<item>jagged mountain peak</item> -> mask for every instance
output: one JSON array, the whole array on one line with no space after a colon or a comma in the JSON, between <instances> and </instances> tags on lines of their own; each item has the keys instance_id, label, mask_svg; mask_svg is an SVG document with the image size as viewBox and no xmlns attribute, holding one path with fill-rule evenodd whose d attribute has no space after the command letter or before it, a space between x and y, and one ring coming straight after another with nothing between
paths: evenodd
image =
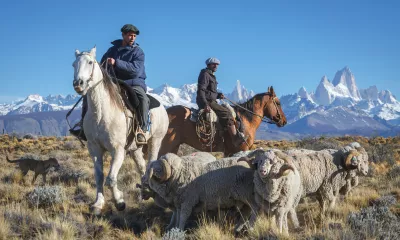
<instances>
[{"instance_id":1,"label":"jagged mountain peak","mask_svg":"<svg viewBox=\"0 0 400 240\"><path fill-rule=\"evenodd\" d=\"M325 75L321 78L320 83L320 84L322 83L326 84L324 83L330 83L330 82L326 75Z\"/></svg>"},{"instance_id":2,"label":"jagged mountain peak","mask_svg":"<svg viewBox=\"0 0 400 240\"><path fill-rule=\"evenodd\" d=\"M384 103L394 104L397 103L396 97L388 90L383 90L381 91L380 91L378 96L380 100Z\"/></svg>"},{"instance_id":3,"label":"jagged mountain peak","mask_svg":"<svg viewBox=\"0 0 400 240\"><path fill-rule=\"evenodd\" d=\"M347 66L342 69L338 71L337 72L332 82L333 86L337 86L341 84L344 85L339 87L341 88L345 87L347 88L350 95L350 97L354 98L356 100L361 100L361 96L359 91L357 87L355 78L349 67L348 68Z\"/></svg>"},{"instance_id":4,"label":"jagged mountain peak","mask_svg":"<svg viewBox=\"0 0 400 240\"><path fill-rule=\"evenodd\" d=\"M29 101L42 102L44 101L43 97L38 94L32 94L28 96L24 101Z\"/></svg>"},{"instance_id":5,"label":"jagged mountain peak","mask_svg":"<svg viewBox=\"0 0 400 240\"><path fill-rule=\"evenodd\" d=\"M307 92L305 87L303 86L299 89L298 94L301 98L308 98L309 96L309 94Z\"/></svg>"},{"instance_id":6,"label":"jagged mountain peak","mask_svg":"<svg viewBox=\"0 0 400 240\"><path fill-rule=\"evenodd\" d=\"M232 93L226 95L226 97L233 101L237 102L241 102L245 101L251 97L254 96L254 92L253 91L249 91L242 85L241 84L240 80L238 80L237 79L236 84L232 92Z\"/></svg>"}]
</instances>

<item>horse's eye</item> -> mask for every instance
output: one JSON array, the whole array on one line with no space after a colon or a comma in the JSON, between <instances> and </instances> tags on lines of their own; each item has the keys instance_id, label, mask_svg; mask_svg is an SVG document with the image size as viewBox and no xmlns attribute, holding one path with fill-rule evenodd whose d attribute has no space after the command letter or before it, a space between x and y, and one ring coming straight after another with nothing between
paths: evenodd
<instances>
[{"instance_id":1,"label":"horse's eye","mask_svg":"<svg viewBox=\"0 0 400 240\"><path fill-rule=\"evenodd\" d=\"M93 62L91 61L89 61L89 64L93 64Z\"/></svg>"}]
</instances>

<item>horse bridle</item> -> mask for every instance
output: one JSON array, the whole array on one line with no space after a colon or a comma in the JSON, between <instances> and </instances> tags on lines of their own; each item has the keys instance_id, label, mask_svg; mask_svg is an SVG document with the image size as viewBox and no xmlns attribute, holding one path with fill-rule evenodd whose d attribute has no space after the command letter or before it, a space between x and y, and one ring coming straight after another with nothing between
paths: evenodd
<instances>
[{"instance_id":1,"label":"horse bridle","mask_svg":"<svg viewBox=\"0 0 400 240\"><path fill-rule=\"evenodd\" d=\"M270 93L267 93L270 97L275 107L276 108L278 121L276 121L265 116L262 116L248 109L243 107L231 100L225 97L225 99L226 99L230 102L235 106L252 114L260 118L262 122L265 122L269 124L279 124L280 121L282 116L281 115L279 110L278 105L276 102L276 96L274 97L273 98L270 94Z\"/></svg>"},{"instance_id":2,"label":"horse bridle","mask_svg":"<svg viewBox=\"0 0 400 240\"><path fill-rule=\"evenodd\" d=\"M78 53L77 57L80 57L84 55L89 56L89 57L93 62L92 67L92 71L90 75L90 78L86 81L88 82L93 81L93 76L95 68L95 64L99 64L98 63L93 57L93 60L89 53L84 52L79 54ZM94 88L102 82L104 78L101 80L92 87L92 89ZM74 81L76 81L78 80L74 78ZM104 62L103 63L104 65Z\"/></svg>"},{"instance_id":3,"label":"horse bridle","mask_svg":"<svg viewBox=\"0 0 400 240\"><path fill-rule=\"evenodd\" d=\"M278 105L276 101L277 97L275 95L274 97L270 96L273 103L276 109L277 113L276 118L277 116L278 121L276 121L272 119L267 119L271 121L267 123L275 124L279 124L279 123L281 120L281 115L279 110Z\"/></svg>"}]
</instances>

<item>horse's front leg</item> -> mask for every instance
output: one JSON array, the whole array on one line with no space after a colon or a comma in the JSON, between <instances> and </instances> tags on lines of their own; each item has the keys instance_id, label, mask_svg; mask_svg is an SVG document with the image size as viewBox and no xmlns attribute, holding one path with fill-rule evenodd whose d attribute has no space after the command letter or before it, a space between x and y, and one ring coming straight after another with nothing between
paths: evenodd
<instances>
[{"instance_id":1,"label":"horse's front leg","mask_svg":"<svg viewBox=\"0 0 400 240\"><path fill-rule=\"evenodd\" d=\"M135 162L137 166L138 171L141 177L142 176L145 174L146 168L146 162L143 156L142 148L138 148L137 150L131 151L131 156ZM154 160L153 158L152 160Z\"/></svg>"},{"instance_id":2,"label":"horse's front leg","mask_svg":"<svg viewBox=\"0 0 400 240\"><path fill-rule=\"evenodd\" d=\"M120 169L124 160L125 155L125 151L123 147L118 147L111 153L112 157L112 161L109 174L106 180L106 185L110 187L112 191L114 202L116 207L118 211L122 211L124 210L126 206L123 197L123 192L118 189L117 184L117 177Z\"/></svg>"},{"instance_id":3,"label":"horse's front leg","mask_svg":"<svg viewBox=\"0 0 400 240\"><path fill-rule=\"evenodd\" d=\"M104 152L100 147L91 145L93 146L89 146L89 151L93 161L94 165L94 172L96 183L96 188L97 192L96 199L95 203L90 207L91 212L96 215L100 214L105 202L103 192L104 192L103 187L104 182L103 165L103 158Z\"/></svg>"}]
</instances>

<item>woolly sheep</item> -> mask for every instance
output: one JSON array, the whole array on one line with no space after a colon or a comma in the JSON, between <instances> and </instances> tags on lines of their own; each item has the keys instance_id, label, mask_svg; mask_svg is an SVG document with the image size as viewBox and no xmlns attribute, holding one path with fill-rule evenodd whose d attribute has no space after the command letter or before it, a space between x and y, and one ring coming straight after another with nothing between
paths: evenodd
<instances>
[{"instance_id":1,"label":"woolly sheep","mask_svg":"<svg viewBox=\"0 0 400 240\"><path fill-rule=\"evenodd\" d=\"M309 195L316 194L318 200L322 209L323 214L329 206L331 209L335 204L340 189L346 185L347 190L351 188L352 176L361 174L365 176L368 172L368 156L364 148L355 142L339 150L328 149L319 151L307 150L296 150L298 149L283 151L294 159L294 164L300 173L303 187L303 197Z\"/></svg>"},{"instance_id":2,"label":"woolly sheep","mask_svg":"<svg viewBox=\"0 0 400 240\"><path fill-rule=\"evenodd\" d=\"M288 234L287 213L293 214L300 200L302 192L302 187L299 172L294 165L291 159L287 157L281 158L282 154L277 150L270 150L266 151L258 150L249 154L248 157L256 156L252 163L256 166L256 170L254 173L254 185L255 199L259 209L263 210L265 212L270 212L276 220L280 233L283 229ZM295 216L293 224L296 228L300 225L297 220L297 216ZM250 222L250 226L252 226L253 222ZM255 216L250 219L255 219Z\"/></svg>"},{"instance_id":3,"label":"woolly sheep","mask_svg":"<svg viewBox=\"0 0 400 240\"><path fill-rule=\"evenodd\" d=\"M141 179L141 184L136 184L137 188L140 188L141 192L142 199L147 200L150 198L153 198L156 205L162 208L168 208L173 209L173 204L167 202L161 197L156 193L149 188L148 183L148 175L145 174ZM200 164L205 164L216 160L216 158L211 154L207 152L195 152L185 156L180 157L185 161L191 161L196 162Z\"/></svg>"},{"instance_id":4,"label":"woolly sheep","mask_svg":"<svg viewBox=\"0 0 400 240\"><path fill-rule=\"evenodd\" d=\"M256 209L257 205L255 202L253 194L253 171L246 162L238 161L238 158L233 158L223 159L205 164L201 164L190 161L186 161L174 154L168 153L156 161L152 162L148 169L149 183L150 188L162 197L168 203L173 203L175 209L171 221L170 227L176 226L183 230L187 219L191 214L194 208L206 210L213 210L221 208L241 207L245 205L252 209Z\"/></svg>"}]
</instances>

